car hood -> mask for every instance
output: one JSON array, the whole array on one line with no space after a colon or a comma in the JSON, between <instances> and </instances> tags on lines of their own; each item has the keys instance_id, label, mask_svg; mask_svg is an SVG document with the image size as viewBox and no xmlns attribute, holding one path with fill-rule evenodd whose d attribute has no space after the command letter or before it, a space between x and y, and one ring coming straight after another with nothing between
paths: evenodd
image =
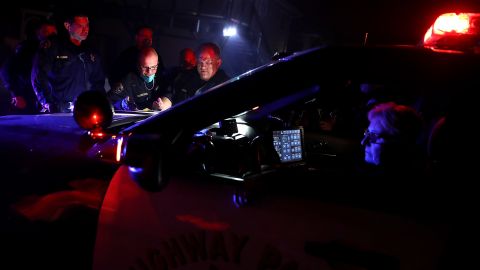
<instances>
[{"instance_id":1,"label":"car hood","mask_svg":"<svg viewBox=\"0 0 480 270\"><path fill-rule=\"evenodd\" d=\"M43 132L49 130L54 132L65 133L76 133L80 134L85 133L78 126L74 120L71 113L59 113L57 114L27 115L9 115L0 117L0 128L2 131L11 130L21 130L30 133ZM3 139L4 135L0 135Z\"/></svg>"}]
</instances>

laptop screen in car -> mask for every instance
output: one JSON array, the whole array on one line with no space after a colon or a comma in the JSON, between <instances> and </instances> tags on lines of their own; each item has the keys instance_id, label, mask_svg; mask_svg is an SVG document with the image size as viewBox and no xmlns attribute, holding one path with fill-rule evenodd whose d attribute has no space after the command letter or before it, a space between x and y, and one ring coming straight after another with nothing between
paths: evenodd
<instances>
[{"instance_id":1,"label":"laptop screen in car","mask_svg":"<svg viewBox=\"0 0 480 270\"><path fill-rule=\"evenodd\" d=\"M303 133L303 129L297 128L298 129L275 130L272 132L273 138L273 145L275 149L279 156L281 163L285 163L302 161L304 158Z\"/></svg>"}]
</instances>

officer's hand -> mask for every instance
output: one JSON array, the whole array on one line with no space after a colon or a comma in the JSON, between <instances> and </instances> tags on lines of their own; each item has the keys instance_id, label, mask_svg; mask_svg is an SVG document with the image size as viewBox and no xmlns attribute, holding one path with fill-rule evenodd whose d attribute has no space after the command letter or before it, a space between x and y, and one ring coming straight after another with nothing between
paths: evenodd
<instances>
[{"instance_id":1,"label":"officer's hand","mask_svg":"<svg viewBox=\"0 0 480 270\"><path fill-rule=\"evenodd\" d=\"M14 107L20 109L25 109L26 107L26 103L25 99L21 96L17 96L13 97L11 102Z\"/></svg>"},{"instance_id":2,"label":"officer's hand","mask_svg":"<svg viewBox=\"0 0 480 270\"><path fill-rule=\"evenodd\" d=\"M136 104L132 101L131 100L129 96L128 96L122 100L121 105L121 106L123 110L132 111L137 110L137 108Z\"/></svg>"},{"instance_id":3,"label":"officer's hand","mask_svg":"<svg viewBox=\"0 0 480 270\"><path fill-rule=\"evenodd\" d=\"M49 103L44 103L43 105L42 103L42 108L40 112L45 113L49 113L51 112L50 105Z\"/></svg>"},{"instance_id":4,"label":"officer's hand","mask_svg":"<svg viewBox=\"0 0 480 270\"><path fill-rule=\"evenodd\" d=\"M162 102L161 98L158 98L157 100L153 102L152 107L153 110L162 110L161 107L163 104L163 100Z\"/></svg>"},{"instance_id":5,"label":"officer's hand","mask_svg":"<svg viewBox=\"0 0 480 270\"><path fill-rule=\"evenodd\" d=\"M153 110L158 110L162 111L167 109L171 107L171 104L168 102L164 102L160 97L155 101L153 102L152 107Z\"/></svg>"}]
</instances>

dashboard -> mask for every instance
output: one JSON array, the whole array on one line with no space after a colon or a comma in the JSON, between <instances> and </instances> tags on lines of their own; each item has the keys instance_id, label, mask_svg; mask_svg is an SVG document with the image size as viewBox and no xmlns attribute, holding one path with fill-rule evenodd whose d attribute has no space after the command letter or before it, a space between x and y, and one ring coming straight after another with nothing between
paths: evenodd
<instances>
[{"instance_id":1,"label":"dashboard","mask_svg":"<svg viewBox=\"0 0 480 270\"><path fill-rule=\"evenodd\" d=\"M242 181L250 177L256 177L266 173L302 169L306 170L319 169L326 166L331 167L333 163L341 163L344 146L348 145L350 153L358 143L349 139L344 139L324 133L305 131L302 126L293 125L286 120L270 115L258 118L252 117L251 112L243 115L225 119L195 133L192 142L187 148L187 158L190 169L210 176L233 180Z\"/></svg>"}]
</instances>

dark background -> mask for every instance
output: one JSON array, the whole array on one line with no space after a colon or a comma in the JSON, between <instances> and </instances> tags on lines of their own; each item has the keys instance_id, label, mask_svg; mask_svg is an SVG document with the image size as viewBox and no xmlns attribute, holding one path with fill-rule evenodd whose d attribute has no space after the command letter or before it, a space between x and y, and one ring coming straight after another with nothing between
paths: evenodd
<instances>
[{"instance_id":1,"label":"dark background","mask_svg":"<svg viewBox=\"0 0 480 270\"><path fill-rule=\"evenodd\" d=\"M301 50L325 44L364 44L368 32L367 44L418 44L425 32L438 14L442 12L460 11L478 7L480 1L452 0L314 0L310 1L302 0L102 0L66 1L53 0L45 1L17 0L8 8L3 8L0 12L0 39L1 43L0 58L2 62L24 36L25 28L31 18L41 16L49 16L59 23L66 10L75 8L86 11L90 16L91 27L88 41L92 43L100 50L107 74L119 52L133 43L134 28L142 24L148 24L155 29L154 44L163 58L166 66L176 65L179 51L185 47L195 48L200 42L213 41L221 45L224 61L223 68L232 76L240 74L259 65L267 63L275 52ZM222 37L222 30L225 25L237 25L239 33L238 37L228 38ZM59 29L63 31L63 25L59 24Z\"/></svg>"}]
</instances>

